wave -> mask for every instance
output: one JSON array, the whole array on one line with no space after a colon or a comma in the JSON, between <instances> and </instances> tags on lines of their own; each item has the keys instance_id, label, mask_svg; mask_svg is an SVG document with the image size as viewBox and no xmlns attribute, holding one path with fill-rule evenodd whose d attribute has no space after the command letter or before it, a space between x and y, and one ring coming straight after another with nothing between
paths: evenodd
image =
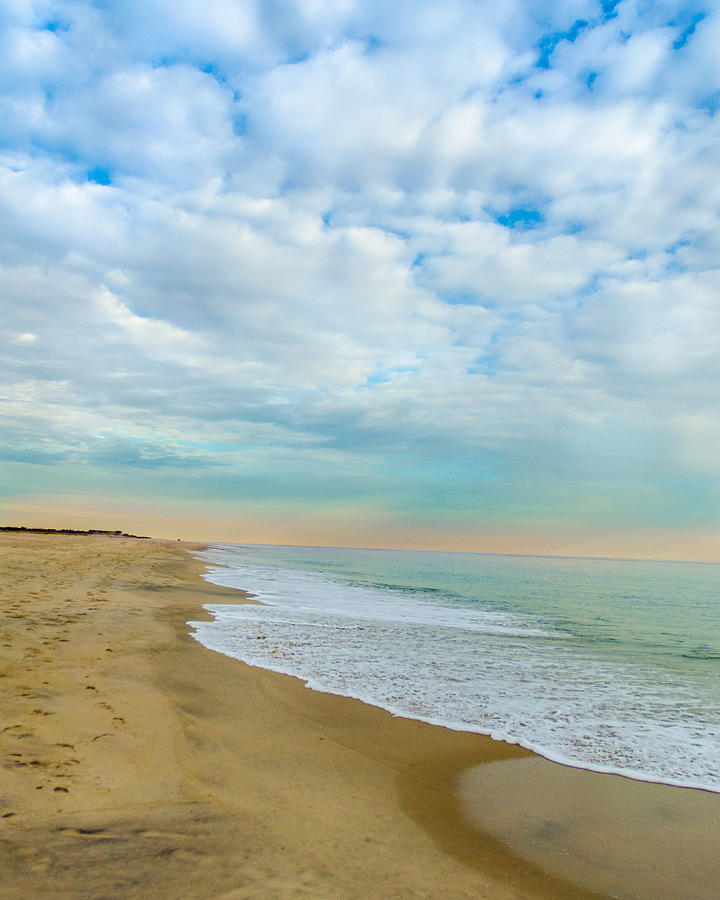
<instances>
[{"instance_id":1,"label":"wave","mask_svg":"<svg viewBox=\"0 0 720 900\"><path fill-rule=\"evenodd\" d=\"M213 622L191 622L195 638L211 649L256 665L302 678L315 690L353 697L402 715L460 730L475 731L521 745L557 762L597 771L618 773L639 779L720 791L720 774L716 762L720 755L720 701L715 680L688 681L687 673L657 666L654 657L621 653L608 642L583 641L541 619L473 606L448 605L424 592L395 591L365 584L349 584L318 574L271 566L247 565L227 555L231 568L211 568L205 577L216 583L250 590L267 606L208 606ZM683 655L699 664L719 658L710 647L699 646Z\"/></svg>"}]
</instances>

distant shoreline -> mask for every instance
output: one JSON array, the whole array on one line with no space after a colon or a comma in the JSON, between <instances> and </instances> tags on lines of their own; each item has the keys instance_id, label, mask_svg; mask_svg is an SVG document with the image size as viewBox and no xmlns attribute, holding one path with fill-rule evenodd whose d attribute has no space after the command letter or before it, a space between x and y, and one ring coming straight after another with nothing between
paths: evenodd
<instances>
[{"instance_id":1,"label":"distant shoreline","mask_svg":"<svg viewBox=\"0 0 720 900\"><path fill-rule=\"evenodd\" d=\"M143 536L126 533L120 530L90 529L85 530L64 528L65 529L46 528L19 526L0 526L0 532L17 532L37 534L81 535L100 535L131 538L145 540L152 540L151 536Z\"/></svg>"}]
</instances>

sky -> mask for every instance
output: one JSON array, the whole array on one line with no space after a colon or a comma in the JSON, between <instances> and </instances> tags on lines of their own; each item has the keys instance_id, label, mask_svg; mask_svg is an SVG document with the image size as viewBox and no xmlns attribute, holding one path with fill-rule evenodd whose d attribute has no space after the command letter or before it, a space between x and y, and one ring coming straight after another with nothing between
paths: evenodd
<instances>
[{"instance_id":1,"label":"sky","mask_svg":"<svg viewBox=\"0 0 720 900\"><path fill-rule=\"evenodd\" d=\"M720 3L583 0L478 2L474 0L102 0L0 0L0 518L5 524L113 528L162 537L252 542L705 559L720 557Z\"/></svg>"}]
</instances>

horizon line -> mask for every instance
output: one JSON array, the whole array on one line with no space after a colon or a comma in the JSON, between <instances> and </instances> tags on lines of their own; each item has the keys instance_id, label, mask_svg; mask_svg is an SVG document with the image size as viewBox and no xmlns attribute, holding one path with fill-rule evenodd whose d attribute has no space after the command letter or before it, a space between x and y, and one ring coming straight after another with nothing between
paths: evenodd
<instances>
[{"instance_id":1,"label":"horizon line","mask_svg":"<svg viewBox=\"0 0 720 900\"><path fill-rule=\"evenodd\" d=\"M446 549L361 546L310 544L258 543L248 541L207 541L201 540L193 542L212 545L231 544L237 546L283 548L296 549L360 550L379 552L453 553L458 554L526 558L629 562L657 562L683 564L718 565L720 561L714 560L701 560L665 558L608 556L577 555L567 554L530 553L499 551L450 550Z\"/></svg>"}]
</instances>

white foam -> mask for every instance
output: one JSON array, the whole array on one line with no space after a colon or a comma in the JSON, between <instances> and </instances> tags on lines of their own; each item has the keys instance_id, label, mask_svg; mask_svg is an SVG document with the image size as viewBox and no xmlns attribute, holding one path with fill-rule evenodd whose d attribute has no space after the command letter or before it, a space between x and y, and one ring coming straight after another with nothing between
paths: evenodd
<instances>
[{"instance_id":1,"label":"white foam","mask_svg":"<svg viewBox=\"0 0 720 900\"><path fill-rule=\"evenodd\" d=\"M239 570L222 567L210 567L204 577L213 583L227 587L233 587L250 592L266 605L345 618L361 618L368 621L388 621L430 625L437 624L447 628L459 628L512 636L553 636L563 640L564 635L541 627L535 622L507 613L478 609L457 608L442 602L442 598L427 599L419 592L409 593L336 582L315 574L255 565L248 565ZM212 559L211 554L206 552L201 556Z\"/></svg>"},{"instance_id":2,"label":"white foam","mask_svg":"<svg viewBox=\"0 0 720 900\"><path fill-rule=\"evenodd\" d=\"M241 569L212 568L205 577L215 583L249 590L267 605L208 606L214 621L189 623L195 630L194 636L206 647L255 665L303 678L312 689L354 697L395 713L460 730L476 731L532 749L553 760L598 771L619 773L637 778L720 791L719 749L720 710L698 691L692 695L670 674L631 661L611 663L540 621L501 612L454 606L442 598L340 583L314 574L264 566L245 566Z\"/></svg>"}]
</instances>

